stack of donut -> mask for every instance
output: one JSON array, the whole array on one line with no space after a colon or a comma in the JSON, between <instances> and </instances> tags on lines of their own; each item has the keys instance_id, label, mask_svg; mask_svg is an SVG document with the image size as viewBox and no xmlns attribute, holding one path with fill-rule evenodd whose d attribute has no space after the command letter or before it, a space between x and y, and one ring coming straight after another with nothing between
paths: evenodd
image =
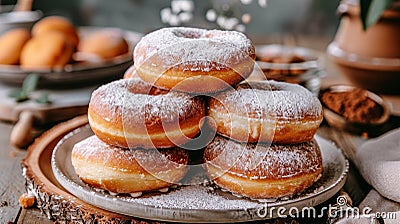
<instances>
[{"instance_id":1,"label":"stack of donut","mask_svg":"<svg viewBox=\"0 0 400 224\"><path fill-rule=\"evenodd\" d=\"M170 186L182 179L186 172L189 159L187 152L175 145L183 144L198 133L204 114L204 102L200 97L192 98L184 93L170 92L156 88L138 78L118 80L102 86L93 92L89 105L88 113L89 123L95 135L83 140L75 145L72 152L72 163L78 176L86 183L93 187L106 190L111 194L130 194L135 197L141 195L145 191L159 190L163 192L168 190ZM179 126L180 121L186 122ZM182 132L176 131L182 128ZM177 123L178 127L172 125Z\"/></svg>"},{"instance_id":2,"label":"stack of donut","mask_svg":"<svg viewBox=\"0 0 400 224\"><path fill-rule=\"evenodd\" d=\"M279 198L300 193L317 181L322 174L322 158L318 144L313 138L322 120L322 108L319 100L306 89L299 85L273 81L240 83L234 90L222 92L209 101L208 115L214 122L214 127L219 135L205 149L204 158L209 176L217 185L234 193L254 199Z\"/></svg>"},{"instance_id":3,"label":"stack of donut","mask_svg":"<svg viewBox=\"0 0 400 224\"><path fill-rule=\"evenodd\" d=\"M163 191L184 177L187 171L190 158L188 152L183 148L199 136L205 123L219 134L211 139L204 150L204 165L208 175L217 185L234 193L253 198L275 198L299 193L311 185L321 176L322 168L321 153L313 137L322 119L321 106L317 98L301 86L277 82L243 82L253 71L255 55L254 47L246 36L236 31L207 30L194 28L173 27L160 29L144 36L134 49L134 66L127 70L123 79L102 86L93 92L88 111L89 124L95 135L83 140L75 145L72 152L72 163L78 176L88 185L115 193L127 193L137 197L143 192L157 190Z\"/></svg>"}]
</instances>

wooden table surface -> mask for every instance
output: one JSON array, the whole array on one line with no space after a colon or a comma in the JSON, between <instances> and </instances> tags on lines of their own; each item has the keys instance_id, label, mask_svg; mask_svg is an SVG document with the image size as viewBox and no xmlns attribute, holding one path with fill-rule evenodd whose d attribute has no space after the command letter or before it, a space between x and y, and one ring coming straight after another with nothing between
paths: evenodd
<instances>
[{"instance_id":1,"label":"wooden table surface","mask_svg":"<svg viewBox=\"0 0 400 224\"><path fill-rule=\"evenodd\" d=\"M18 149L10 145L9 137L13 124L0 121L0 210L0 223L21 223L25 224L36 223L53 223L43 214L36 208L22 209L19 205L18 199L25 191L25 181L22 175L21 162L27 151ZM318 134L323 137L334 141L343 150L351 161L355 149L363 143L366 139L340 131L338 131L323 124L318 131ZM334 66L327 60L325 64L327 74L322 80L322 87L334 84L345 84L349 82L336 71ZM357 171L353 169L347 182L345 187L349 188L350 191L355 188L365 188L365 184L357 173ZM400 110L400 96L384 96L398 113ZM353 196L356 201L361 201L366 192L359 191L357 195ZM299 45L315 47L315 41L308 41L306 44L300 41ZM316 48L325 49L327 42L323 42Z\"/></svg>"}]
</instances>

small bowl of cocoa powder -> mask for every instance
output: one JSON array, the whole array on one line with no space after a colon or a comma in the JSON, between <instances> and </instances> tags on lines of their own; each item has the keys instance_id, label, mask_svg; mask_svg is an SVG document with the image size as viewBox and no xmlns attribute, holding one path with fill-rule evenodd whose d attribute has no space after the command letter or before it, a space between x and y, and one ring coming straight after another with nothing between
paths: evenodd
<instances>
[{"instance_id":1,"label":"small bowl of cocoa powder","mask_svg":"<svg viewBox=\"0 0 400 224\"><path fill-rule=\"evenodd\" d=\"M352 86L346 85L333 85L321 91L319 97L323 107L324 118L330 126L340 129L359 134L374 131L388 121L390 115L390 111L385 101L378 95L370 91Z\"/></svg>"}]
</instances>

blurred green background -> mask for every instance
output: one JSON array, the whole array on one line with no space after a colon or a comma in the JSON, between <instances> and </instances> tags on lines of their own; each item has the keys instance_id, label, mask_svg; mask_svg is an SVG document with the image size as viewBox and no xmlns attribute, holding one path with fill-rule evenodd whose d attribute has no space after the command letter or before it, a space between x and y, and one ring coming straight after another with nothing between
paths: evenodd
<instances>
[{"instance_id":1,"label":"blurred green background","mask_svg":"<svg viewBox=\"0 0 400 224\"><path fill-rule=\"evenodd\" d=\"M243 4L244 1L234 0L193 0L195 8L192 14L194 18L189 22L180 25L208 28L221 28L214 22L206 21L205 16L208 10L213 8L217 11L229 16L241 18L242 14L251 14L251 20L246 26L245 32L250 36L279 36L287 34L296 35L316 36L325 38L332 39L335 33L339 20L336 14L336 8L339 4L339 0L329 0L325 1L317 0L269 0L267 7L260 7L257 0L253 0L248 4ZM146 33L158 28L170 25L162 22L160 18L160 10L166 8L171 7L171 0L71 0L67 1L41 0L35 0L33 3L33 9L41 10L45 16L50 15L59 15L67 17L77 26L113 26L144 33ZM16 1L6 1L2 0L0 4L15 4Z\"/></svg>"}]
</instances>

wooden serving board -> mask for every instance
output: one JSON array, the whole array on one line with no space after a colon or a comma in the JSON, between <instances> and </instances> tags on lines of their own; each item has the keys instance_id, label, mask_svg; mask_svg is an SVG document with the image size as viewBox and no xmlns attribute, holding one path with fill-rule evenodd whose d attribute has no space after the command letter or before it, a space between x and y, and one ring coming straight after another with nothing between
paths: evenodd
<instances>
[{"instance_id":1,"label":"wooden serving board","mask_svg":"<svg viewBox=\"0 0 400 224\"><path fill-rule=\"evenodd\" d=\"M54 176L51 165L51 159L52 153L56 145L65 135L78 128L88 124L87 114L73 118L73 119L59 124L41 135L40 137L36 138L34 143L28 148L26 156L22 161L23 173L25 180L25 190L30 194L35 196L36 200L36 207L51 220L55 223L93 223L132 224L166 224L170 222L162 222L123 215L98 208L81 200L68 192L59 184ZM286 219L264 220L250 222L255 224L290 223L299 223L291 217Z\"/></svg>"},{"instance_id":2,"label":"wooden serving board","mask_svg":"<svg viewBox=\"0 0 400 224\"><path fill-rule=\"evenodd\" d=\"M91 223L159 223L159 222L146 220L125 216L100 209L84 202L66 191L56 180L53 174L51 166L51 156L55 146L61 138L71 131L88 123L87 115L82 115L58 125L41 135L28 149L27 155L22 162L24 176L26 180L26 191L36 197L36 206L50 219L58 222Z\"/></svg>"}]
</instances>

